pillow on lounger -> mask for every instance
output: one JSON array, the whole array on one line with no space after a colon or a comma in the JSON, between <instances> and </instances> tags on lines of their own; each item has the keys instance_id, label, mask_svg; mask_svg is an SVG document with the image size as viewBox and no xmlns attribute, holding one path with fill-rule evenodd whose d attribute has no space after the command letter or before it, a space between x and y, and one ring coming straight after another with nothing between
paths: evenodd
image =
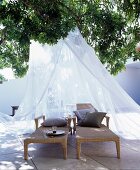
<instances>
[{"instance_id":1,"label":"pillow on lounger","mask_svg":"<svg viewBox=\"0 0 140 170\"><path fill-rule=\"evenodd\" d=\"M49 118L45 120L41 125L46 127L50 127L53 126L62 127L67 125L67 121L65 119L61 118Z\"/></svg>"},{"instance_id":2,"label":"pillow on lounger","mask_svg":"<svg viewBox=\"0 0 140 170\"><path fill-rule=\"evenodd\" d=\"M78 124L79 126L90 127L101 127L101 123L103 119L107 113L103 112L91 112L93 113L87 112L85 116L85 119L79 121Z\"/></svg>"},{"instance_id":3,"label":"pillow on lounger","mask_svg":"<svg viewBox=\"0 0 140 170\"><path fill-rule=\"evenodd\" d=\"M84 109L73 111L77 117L77 120L80 121L84 119L85 119L86 113L88 112L92 113L93 112L98 112L95 108L92 108L88 109Z\"/></svg>"},{"instance_id":4,"label":"pillow on lounger","mask_svg":"<svg viewBox=\"0 0 140 170\"><path fill-rule=\"evenodd\" d=\"M89 112L93 112L89 109L81 109L83 110L79 110L73 111L77 117L78 122L79 121L85 119L86 113Z\"/></svg>"}]
</instances>

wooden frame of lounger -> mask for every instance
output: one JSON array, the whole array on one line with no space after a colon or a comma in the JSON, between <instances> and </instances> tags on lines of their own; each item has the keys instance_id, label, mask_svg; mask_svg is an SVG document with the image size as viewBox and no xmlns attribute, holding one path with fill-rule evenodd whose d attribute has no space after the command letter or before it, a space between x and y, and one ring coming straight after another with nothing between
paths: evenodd
<instances>
[{"instance_id":1,"label":"wooden frame of lounger","mask_svg":"<svg viewBox=\"0 0 140 170\"><path fill-rule=\"evenodd\" d=\"M120 140L119 136L118 136L113 132L109 129L109 117L107 116L105 116L106 120L106 126L104 125L101 126L101 128L94 128L93 126L92 131L93 129L93 136L90 131L88 130L92 128L83 127L77 126L76 121L76 117L73 117L74 128L74 132L76 135L77 151L77 156L78 160L80 158L81 148L81 143L92 142L108 142L112 141L115 142L116 146L117 154L117 158L120 159ZM77 104L77 110L84 109L92 108L93 106L89 103L81 103L83 104ZM81 105L81 108L80 106ZM84 133L86 134L83 134Z\"/></svg>"},{"instance_id":2,"label":"wooden frame of lounger","mask_svg":"<svg viewBox=\"0 0 140 170\"><path fill-rule=\"evenodd\" d=\"M35 144L39 143L43 144L52 143L59 143L61 144L63 149L64 159L67 159L67 137L69 132L73 132L71 130L70 124L71 122L71 118L67 118L67 125L66 127L62 127L59 129L65 130L66 134L62 136L58 137L54 137L52 138L46 137L46 134L44 137L44 130L45 132L47 131L47 127L44 127L40 126L39 128L39 119L43 119L43 121L45 121L45 117L44 115L36 118L35 117L35 122L36 128L35 132L32 133L29 138L24 139L24 159L27 160L28 158L28 145L31 143L37 143Z\"/></svg>"}]
</instances>

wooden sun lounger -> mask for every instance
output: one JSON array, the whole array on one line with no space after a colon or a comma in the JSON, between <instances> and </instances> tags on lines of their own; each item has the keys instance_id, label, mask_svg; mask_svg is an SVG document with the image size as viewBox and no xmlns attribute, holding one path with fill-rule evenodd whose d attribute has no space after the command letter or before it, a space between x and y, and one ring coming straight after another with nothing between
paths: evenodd
<instances>
[{"instance_id":1,"label":"wooden sun lounger","mask_svg":"<svg viewBox=\"0 0 140 170\"><path fill-rule=\"evenodd\" d=\"M117 156L119 160L120 158L120 140L119 136L118 136L110 130L107 126L103 125L99 128L91 127L82 127L75 125L77 126L74 126L75 133L74 133L76 138L77 148L77 156L78 160L80 157L81 147L81 143L94 142L110 142L112 141L116 143ZM76 122L76 118L73 118L73 122Z\"/></svg>"},{"instance_id":2,"label":"wooden sun lounger","mask_svg":"<svg viewBox=\"0 0 140 170\"><path fill-rule=\"evenodd\" d=\"M76 121L76 117L73 117L74 127L74 133L76 138L77 148L77 157L79 160L80 156L81 148L81 143L92 142L115 142L116 146L117 154L117 158L120 159L120 140L119 136L118 136L113 132L109 129L109 117L107 116L105 116L106 120L106 125L107 126L103 125L99 128L91 127L85 127L77 126ZM86 104L82 104L82 110L83 108L85 109L90 108L88 107L86 107ZM80 104L78 104L79 109L80 111ZM87 106L90 106L91 109L91 104Z\"/></svg>"},{"instance_id":3,"label":"wooden sun lounger","mask_svg":"<svg viewBox=\"0 0 140 170\"><path fill-rule=\"evenodd\" d=\"M45 116L41 116L35 119L35 121L36 128L35 132L32 133L29 137L24 140L24 159L27 160L28 158L28 145L32 143L38 144L36 143L44 144L53 143L57 143L61 144L63 149L64 159L67 159L67 141L68 135L71 131L70 122L71 122L71 118L68 118L67 121L67 126L65 127L56 128L59 130L59 129L65 131L65 134L61 136L51 137L46 135L47 130L51 129L49 127L45 127L41 126L39 128L39 119L43 118L43 122L45 120Z\"/></svg>"}]
</instances>

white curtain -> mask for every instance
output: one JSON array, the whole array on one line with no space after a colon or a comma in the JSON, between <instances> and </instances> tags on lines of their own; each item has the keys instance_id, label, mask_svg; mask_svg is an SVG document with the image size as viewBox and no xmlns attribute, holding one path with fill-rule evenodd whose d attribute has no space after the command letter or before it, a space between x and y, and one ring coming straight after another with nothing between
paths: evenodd
<instances>
[{"instance_id":1,"label":"white curtain","mask_svg":"<svg viewBox=\"0 0 140 170\"><path fill-rule=\"evenodd\" d=\"M76 28L74 32L70 32L67 38L63 40L59 40L58 44L51 46L46 44L42 45L37 42L31 41L30 51L29 68L27 76L28 80L26 93L24 98L18 109L14 118L15 121L21 121L28 122L41 115L46 115L46 118L53 117L63 117L73 113L72 111L76 109L76 103L90 103L99 111L106 111L111 118L111 124L110 128L118 134L123 137L128 138L140 138L140 108L126 93L117 83L104 67L96 56L93 48L90 47L83 38L78 29Z\"/></svg>"}]
</instances>

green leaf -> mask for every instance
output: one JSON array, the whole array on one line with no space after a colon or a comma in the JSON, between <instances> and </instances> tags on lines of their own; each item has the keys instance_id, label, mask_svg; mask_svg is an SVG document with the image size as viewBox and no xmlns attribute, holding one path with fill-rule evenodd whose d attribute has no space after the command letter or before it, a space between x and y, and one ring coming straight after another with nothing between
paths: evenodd
<instances>
[{"instance_id":1,"label":"green leaf","mask_svg":"<svg viewBox=\"0 0 140 170\"><path fill-rule=\"evenodd\" d=\"M94 1L76 0L53 0L49 1L43 0L32 0L8 1L4 0L0 6L0 22L5 28L0 30L0 68L10 67L14 70L16 77L21 77L25 75L28 68L29 52L30 40L34 40L43 43L53 44L57 43L59 39L64 38L68 35L68 32L78 26L83 36L90 45L95 48L96 52L102 63L107 65L107 69L109 70L111 74L116 74L120 71L125 68L125 64L128 58L132 58L135 60L140 60L140 54L135 53L135 45L139 40L139 35L140 25L139 20L140 2L132 0L128 1L123 1L119 0L109 1L98 0Z\"/></svg>"}]
</instances>

